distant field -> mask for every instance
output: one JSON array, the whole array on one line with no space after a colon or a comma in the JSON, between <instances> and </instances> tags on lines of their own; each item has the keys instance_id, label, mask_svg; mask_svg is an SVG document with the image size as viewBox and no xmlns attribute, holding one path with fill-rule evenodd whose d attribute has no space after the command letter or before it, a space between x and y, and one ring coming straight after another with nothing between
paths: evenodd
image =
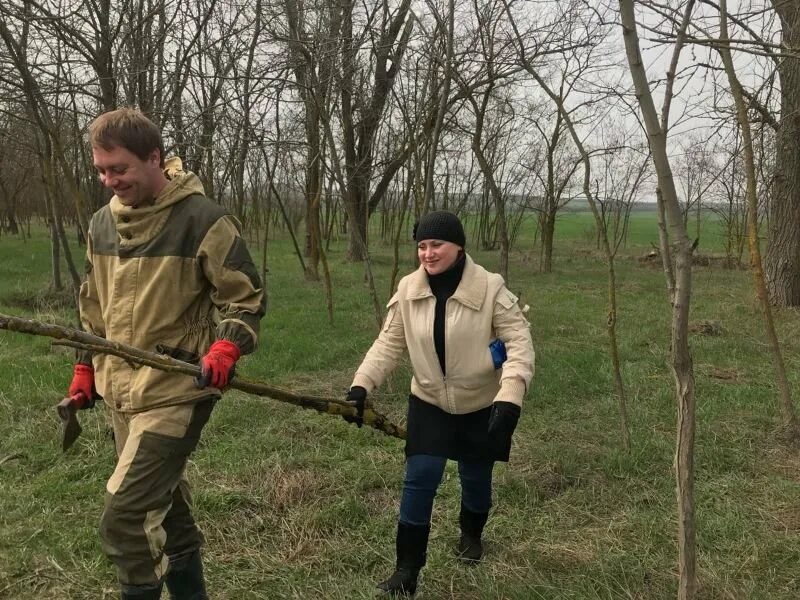
<instances>
[{"instance_id":1,"label":"distant field","mask_svg":"<svg viewBox=\"0 0 800 600\"><path fill-rule=\"evenodd\" d=\"M455 466L450 464L435 509L429 556L418 599L674 599L677 588L676 514L672 468L675 422L673 383L667 365L670 314L661 267L643 265L638 260L657 240L655 213L636 212L618 264L620 293L619 334L632 431L633 452L622 452L606 344L606 276L588 213L568 213L558 220L553 274L539 274L532 222L526 224L511 255L510 287L528 303L538 367L515 439L511 463L496 467L495 508L487 526L488 551L484 565L470 570L455 561L459 491ZM208 539L205 556L212 599L372 599L375 582L392 572L394 531L403 474L402 442L288 405L230 392L218 406L187 473L195 488L196 513ZM717 320L721 336L692 335L698 398L696 469L700 599L795 599L800 597L800 459L774 439L780 411L749 272L699 266L694 273L693 321ZM115 462L103 410L81 413L84 435L66 456L58 449L59 425L53 407L64 393L71 377L71 356L44 340L0 331L0 599L110 599L117 594L112 568L102 555L96 533L106 480ZM269 313L263 322L264 344L241 363L241 373L300 391L342 395L376 332L361 266L345 262L346 241L333 241L329 255L334 287L335 323L327 322L322 284L304 281L286 235L269 245ZM68 324L75 320L66 295L49 294L49 245L40 229L30 241L0 237L0 311ZM776 315L794 390L800 386L800 312L785 309ZM403 367L374 397L378 408L403 421L410 374ZM381 299L387 299L392 250L373 234L372 255ZM700 252L724 253L720 225L709 216L702 224ZM495 271L498 254L469 250L477 261ZM403 273L412 269L413 244L405 243Z\"/></svg>"}]
</instances>

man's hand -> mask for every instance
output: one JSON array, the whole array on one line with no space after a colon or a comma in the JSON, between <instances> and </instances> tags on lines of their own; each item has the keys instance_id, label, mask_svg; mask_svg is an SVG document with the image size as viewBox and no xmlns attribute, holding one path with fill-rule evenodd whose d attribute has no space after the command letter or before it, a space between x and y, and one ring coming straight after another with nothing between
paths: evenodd
<instances>
[{"instance_id":1,"label":"man's hand","mask_svg":"<svg viewBox=\"0 0 800 600\"><path fill-rule=\"evenodd\" d=\"M357 416L343 416L344 420L350 423L355 423L360 428L363 424L363 417L367 394L366 389L360 386L353 386L348 392L345 399L356 408Z\"/></svg>"},{"instance_id":2,"label":"man's hand","mask_svg":"<svg viewBox=\"0 0 800 600\"><path fill-rule=\"evenodd\" d=\"M236 344L228 340L217 340L212 344L207 353L201 360L201 376L195 379L197 387L201 389L211 386L221 390L227 386L233 378L235 371L235 364L241 355L241 352Z\"/></svg>"},{"instance_id":3,"label":"man's hand","mask_svg":"<svg viewBox=\"0 0 800 600\"><path fill-rule=\"evenodd\" d=\"M492 449L493 454L497 460L508 460L508 456L510 452L511 442L512 436L517 424L521 411L520 407L514 403L502 401L498 401L493 404L488 425L488 433L489 443Z\"/></svg>"},{"instance_id":4,"label":"man's hand","mask_svg":"<svg viewBox=\"0 0 800 600\"><path fill-rule=\"evenodd\" d=\"M85 402L91 401L96 394L94 386L94 368L88 365L79 363L74 365L74 373L73 378L68 390L69 397L83 396Z\"/></svg>"}]
</instances>

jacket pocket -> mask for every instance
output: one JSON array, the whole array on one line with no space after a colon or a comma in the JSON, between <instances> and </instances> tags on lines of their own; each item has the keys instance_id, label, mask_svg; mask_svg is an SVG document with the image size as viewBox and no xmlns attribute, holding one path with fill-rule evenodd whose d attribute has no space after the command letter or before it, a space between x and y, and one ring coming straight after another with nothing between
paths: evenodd
<instances>
[{"instance_id":1,"label":"jacket pocket","mask_svg":"<svg viewBox=\"0 0 800 600\"><path fill-rule=\"evenodd\" d=\"M382 332L388 332L396 316L396 314L399 309L398 302L399 304L399 299L398 294L395 294L386 305L387 309L387 314L384 320L382 328Z\"/></svg>"},{"instance_id":2,"label":"jacket pocket","mask_svg":"<svg viewBox=\"0 0 800 600\"><path fill-rule=\"evenodd\" d=\"M511 292L506 288L503 288L500 292L497 297L497 302L503 306L507 310L511 309L514 305L518 303L518 297Z\"/></svg>"},{"instance_id":3,"label":"jacket pocket","mask_svg":"<svg viewBox=\"0 0 800 600\"><path fill-rule=\"evenodd\" d=\"M157 353L166 355L181 361L193 364L199 364L200 360L200 356L198 354L181 348L168 346L163 344L157 344L155 348Z\"/></svg>"}]
</instances>

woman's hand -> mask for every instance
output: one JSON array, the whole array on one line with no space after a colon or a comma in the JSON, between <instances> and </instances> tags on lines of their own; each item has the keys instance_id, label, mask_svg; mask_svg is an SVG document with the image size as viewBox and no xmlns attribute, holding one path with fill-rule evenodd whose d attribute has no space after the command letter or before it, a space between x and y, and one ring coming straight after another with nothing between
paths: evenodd
<instances>
[{"instance_id":1,"label":"woman's hand","mask_svg":"<svg viewBox=\"0 0 800 600\"><path fill-rule=\"evenodd\" d=\"M355 423L360 428L363 424L363 416L367 395L366 389L360 386L353 386L348 392L345 400L356 408L356 416L350 416L344 415L343 419L349 423Z\"/></svg>"},{"instance_id":2,"label":"woman's hand","mask_svg":"<svg viewBox=\"0 0 800 600\"><path fill-rule=\"evenodd\" d=\"M502 401L498 401L493 404L488 425L488 433L489 443L492 450L492 455L498 460L507 460L510 452L512 436L518 422L521 411L520 407L514 403Z\"/></svg>"}]
</instances>

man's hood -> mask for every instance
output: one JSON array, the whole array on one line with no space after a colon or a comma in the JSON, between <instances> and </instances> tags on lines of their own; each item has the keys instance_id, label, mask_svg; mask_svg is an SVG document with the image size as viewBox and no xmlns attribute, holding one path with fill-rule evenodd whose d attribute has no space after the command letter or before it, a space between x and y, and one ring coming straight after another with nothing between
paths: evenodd
<instances>
[{"instance_id":1,"label":"man's hood","mask_svg":"<svg viewBox=\"0 0 800 600\"><path fill-rule=\"evenodd\" d=\"M126 210L132 214L141 215L148 212L158 212L193 194L204 194L204 188L199 178L192 172L183 170L182 161L179 157L171 157L166 160L163 170L168 182L152 205L134 207L123 204L115 194L112 198L110 203L113 214L126 214Z\"/></svg>"},{"instance_id":2,"label":"man's hood","mask_svg":"<svg viewBox=\"0 0 800 600\"><path fill-rule=\"evenodd\" d=\"M133 207L124 205L115 194L111 199L110 207L120 239L120 245L138 245L150 239L161 230L170 212L168 208L187 197L196 194L204 194L204 188L201 181L194 173L183 170L181 158L173 157L166 160L163 171L169 182L151 205Z\"/></svg>"}]
</instances>

